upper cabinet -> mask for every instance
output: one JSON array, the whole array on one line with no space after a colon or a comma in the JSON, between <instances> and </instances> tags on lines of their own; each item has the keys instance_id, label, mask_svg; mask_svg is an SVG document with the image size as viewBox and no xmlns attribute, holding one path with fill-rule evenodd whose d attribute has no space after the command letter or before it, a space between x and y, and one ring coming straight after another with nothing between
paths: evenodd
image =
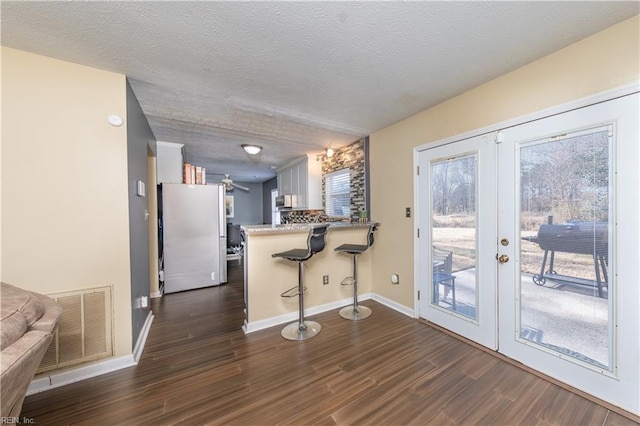
<instances>
[{"instance_id":1,"label":"upper cabinet","mask_svg":"<svg viewBox=\"0 0 640 426\"><path fill-rule=\"evenodd\" d=\"M183 148L183 144L165 142L157 141L157 183L183 183L183 156L182 152Z\"/></svg>"},{"instance_id":2,"label":"upper cabinet","mask_svg":"<svg viewBox=\"0 0 640 426\"><path fill-rule=\"evenodd\" d=\"M287 168L277 172L277 185L279 194L293 194L292 187L292 168Z\"/></svg>"},{"instance_id":3,"label":"upper cabinet","mask_svg":"<svg viewBox=\"0 0 640 426\"><path fill-rule=\"evenodd\" d=\"M321 162L316 160L315 156L310 155L306 155L278 169L277 177L278 191L279 194L289 194L297 196L297 204L295 207L299 209L322 209L322 173Z\"/></svg>"}]
</instances>

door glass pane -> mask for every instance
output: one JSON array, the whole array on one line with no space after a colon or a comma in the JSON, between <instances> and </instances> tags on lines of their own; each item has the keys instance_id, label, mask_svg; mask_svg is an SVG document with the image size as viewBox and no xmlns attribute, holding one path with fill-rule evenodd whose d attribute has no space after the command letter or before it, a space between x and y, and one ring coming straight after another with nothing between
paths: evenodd
<instances>
[{"instance_id":1,"label":"door glass pane","mask_svg":"<svg viewBox=\"0 0 640 426\"><path fill-rule=\"evenodd\" d=\"M432 283L431 304L477 320L476 247L476 228L477 220L476 205L477 159L476 155L468 155L431 163L432 198L431 196L432 219L431 223L432 249L431 269Z\"/></svg>"},{"instance_id":2,"label":"door glass pane","mask_svg":"<svg viewBox=\"0 0 640 426\"><path fill-rule=\"evenodd\" d=\"M520 238L519 337L560 355L611 371L611 344L609 291L609 266L611 262L608 241L611 234L610 165L610 145L609 130L605 128L551 138L522 145L520 151Z\"/></svg>"}]
</instances>

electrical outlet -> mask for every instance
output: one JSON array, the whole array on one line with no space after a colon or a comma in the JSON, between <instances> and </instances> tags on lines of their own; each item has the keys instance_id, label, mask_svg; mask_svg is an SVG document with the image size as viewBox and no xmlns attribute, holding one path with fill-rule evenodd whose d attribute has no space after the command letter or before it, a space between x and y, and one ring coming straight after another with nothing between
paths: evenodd
<instances>
[{"instance_id":1,"label":"electrical outlet","mask_svg":"<svg viewBox=\"0 0 640 426\"><path fill-rule=\"evenodd\" d=\"M329 275L323 275L323 285L328 285L329 283Z\"/></svg>"},{"instance_id":2,"label":"electrical outlet","mask_svg":"<svg viewBox=\"0 0 640 426\"><path fill-rule=\"evenodd\" d=\"M212 272L211 275L211 280L214 281L215 281L216 277L216 273L214 272Z\"/></svg>"}]
</instances>

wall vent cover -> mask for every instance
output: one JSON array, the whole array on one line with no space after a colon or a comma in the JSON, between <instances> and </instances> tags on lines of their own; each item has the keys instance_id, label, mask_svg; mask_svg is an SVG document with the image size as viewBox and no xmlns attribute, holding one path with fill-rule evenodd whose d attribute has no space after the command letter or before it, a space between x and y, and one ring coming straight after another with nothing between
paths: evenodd
<instances>
[{"instance_id":1,"label":"wall vent cover","mask_svg":"<svg viewBox=\"0 0 640 426\"><path fill-rule=\"evenodd\" d=\"M111 286L47 295L53 299L61 306L63 313L52 342L43 358L37 373L42 373L113 356L112 329L112 309Z\"/></svg>"}]
</instances>

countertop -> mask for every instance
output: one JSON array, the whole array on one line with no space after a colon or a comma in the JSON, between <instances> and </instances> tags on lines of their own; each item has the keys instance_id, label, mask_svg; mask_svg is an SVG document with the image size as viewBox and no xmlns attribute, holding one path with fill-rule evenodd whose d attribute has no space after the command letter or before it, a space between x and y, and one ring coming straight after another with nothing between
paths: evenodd
<instances>
[{"instance_id":1,"label":"countertop","mask_svg":"<svg viewBox=\"0 0 640 426\"><path fill-rule=\"evenodd\" d=\"M312 227L324 225L324 223L294 223L294 224L266 225L242 225L241 228L246 234L251 235L276 234L281 233L307 232ZM347 229L369 227L372 222L362 223L340 222L330 222L329 230L336 229Z\"/></svg>"}]
</instances>

